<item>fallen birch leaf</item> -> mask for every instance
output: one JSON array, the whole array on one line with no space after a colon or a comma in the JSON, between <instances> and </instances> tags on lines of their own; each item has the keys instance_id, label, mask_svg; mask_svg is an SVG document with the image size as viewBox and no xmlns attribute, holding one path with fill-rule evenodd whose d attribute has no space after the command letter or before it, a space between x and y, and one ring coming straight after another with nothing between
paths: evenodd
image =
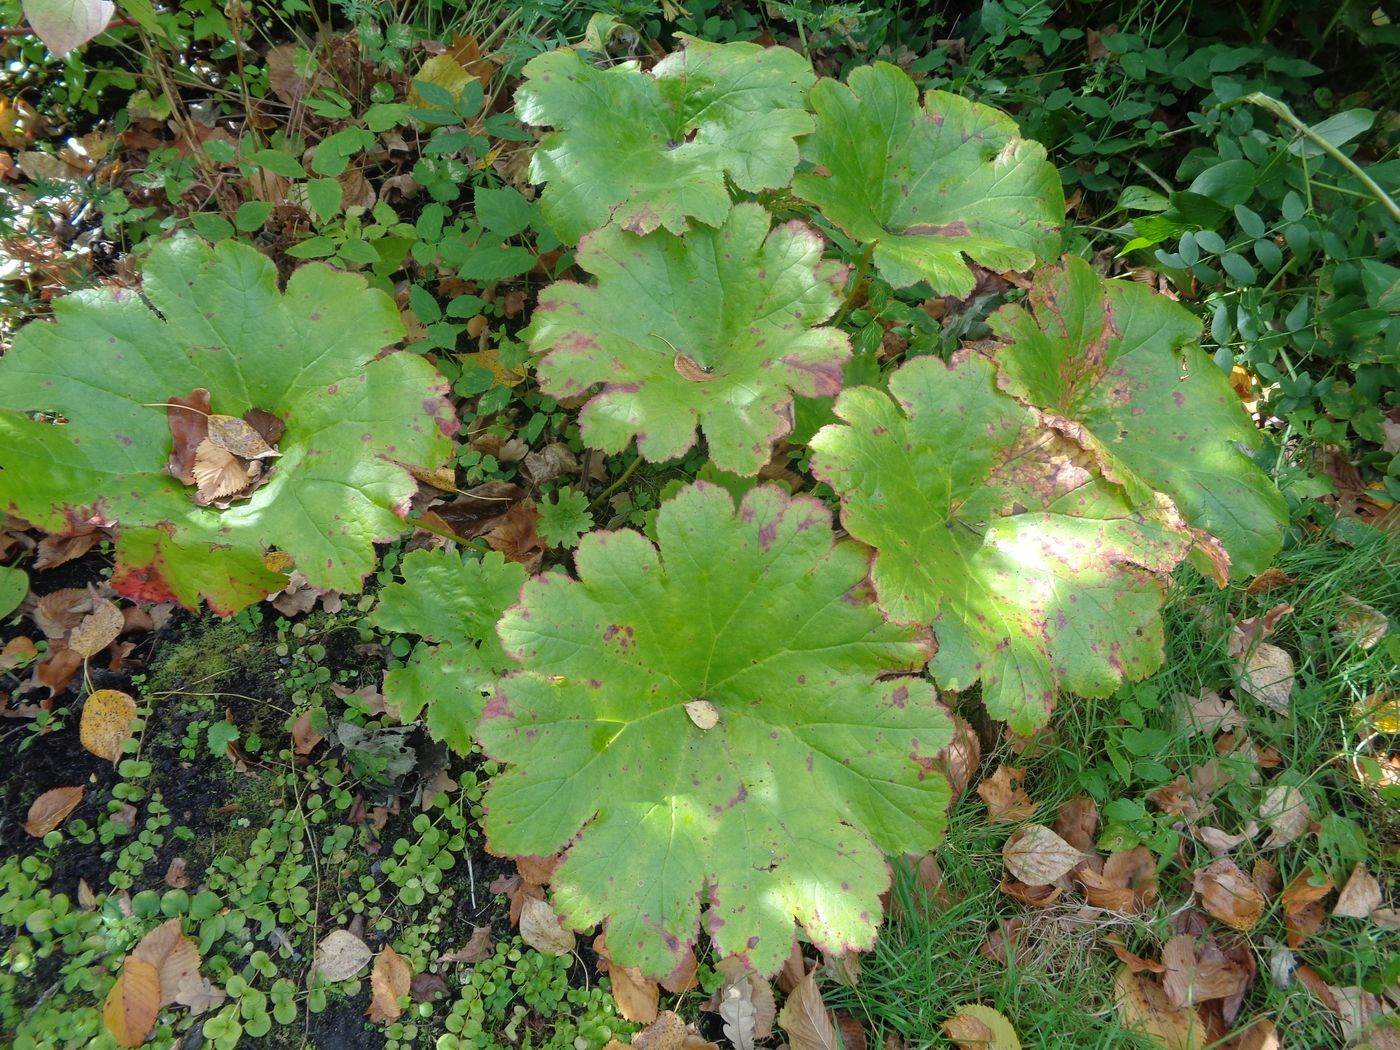
<instances>
[{"instance_id":1,"label":"fallen birch leaf","mask_svg":"<svg viewBox=\"0 0 1400 1050\"><path fill-rule=\"evenodd\" d=\"M777 1023L788 1035L792 1050L840 1050L834 1022L824 1003L813 971L805 976L791 992L777 1018Z\"/></svg>"},{"instance_id":2,"label":"fallen birch leaf","mask_svg":"<svg viewBox=\"0 0 1400 1050\"><path fill-rule=\"evenodd\" d=\"M115 764L120 759L123 743L132 736L131 724L137 713L137 704L129 694L115 689L101 689L91 693L84 702L79 728L81 745L90 752Z\"/></svg>"},{"instance_id":3,"label":"fallen birch leaf","mask_svg":"<svg viewBox=\"0 0 1400 1050\"><path fill-rule=\"evenodd\" d=\"M935 758L935 767L943 773L950 785L953 799L959 798L966 789L978 767L981 755L981 745L976 731L968 721L955 713L950 712L949 716L953 724L953 735L951 741Z\"/></svg>"},{"instance_id":4,"label":"fallen birch leaf","mask_svg":"<svg viewBox=\"0 0 1400 1050\"><path fill-rule=\"evenodd\" d=\"M1182 716L1180 720L1182 728L1212 735L1246 727L1247 723L1232 701L1222 698L1215 690L1206 689L1194 698L1180 697Z\"/></svg>"},{"instance_id":5,"label":"fallen birch leaf","mask_svg":"<svg viewBox=\"0 0 1400 1050\"><path fill-rule=\"evenodd\" d=\"M1366 918L1381 905L1382 893L1379 883L1368 871L1364 863L1357 863L1340 893L1332 912L1333 917Z\"/></svg>"},{"instance_id":6,"label":"fallen birch leaf","mask_svg":"<svg viewBox=\"0 0 1400 1050\"><path fill-rule=\"evenodd\" d=\"M989 1007L976 1004L967 1004L942 1023L942 1031L962 1050L1021 1050L1021 1043L1010 1021L1001 1013Z\"/></svg>"},{"instance_id":7,"label":"fallen birch leaf","mask_svg":"<svg viewBox=\"0 0 1400 1050\"><path fill-rule=\"evenodd\" d=\"M1095 847L1095 840L1099 819L1097 803L1088 796L1077 796L1066 801L1058 810L1053 830L1072 846L1084 853L1092 851Z\"/></svg>"},{"instance_id":8,"label":"fallen birch leaf","mask_svg":"<svg viewBox=\"0 0 1400 1050\"><path fill-rule=\"evenodd\" d=\"M373 958L373 953L361 939L343 928L327 934L318 945L312 969L317 971L327 980L333 983L349 979L361 970Z\"/></svg>"},{"instance_id":9,"label":"fallen birch leaf","mask_svg":"<svg viewBox=\"0 0 1400 1050\"><path fill-rule=\"evenodd\" d=\"M371 975L372 998L365 1014L371 1023L396 1020L404 1013L398 999L409 994L412 975L407 961L393 949L392 945L385 945L376 959Z\"/></svg>"},{"instance_id":10,"label":"fallen birch leaf","mask_svg":"<svg viewBox=\"0 0 1400 1050\"><path fill-rule=\"evenodd\" d=\"M30 807L24 829L32 836L41 838L58 827L81 801L85 792L82 786L52 788L38 796Z\"/></svg>"},{"instance_id":11,"label":"fallen birch leaf","mask_svg":"<svg viewBox=\"0 0 1400 1050\"><path fill-rule=\"evenodd\" d=\"M1010 836L1003 848L1003 859L1007 868L1016 879L1031 886L1038 886L1051 884L1074 868L1083 858L1081 853L1049 828L1038 824L1032 824L1019 829Z\"/></svg>"},{"instance_id":12,"label":"fallen birch leaf","mask_svg":"<svg viewBox=\"0 0 1400 1050\"><path fill-rule=\"evenodd\" d=\"M574 934L563 928L553 908L544 900L532 897L524 900L519 917L519 933L523 942L537 950L558 956L568 954L574 950L576 942Z\"/></svg>"},{"instance_id":13,"label":"fallen birch leaf","mask_svg":"<svg viewBox=\"0 0 1400 1050\"><path fill-rule=\"evenodd\" d=\"M1262 915L1266 904L1264 897L1251 879L1230 859L1222 858L1195 872L1193 879L1193 887L1207 913L1218 920L1238 930L1247 931L1257 923Z\"/></svg>"},{"instance_id":14,"label":"fallen birch leaf","mask_svg":"<svg viewBox=\"0 0 1400 1050\"><path fill-rule=\"evenodd\" d=\"M207 420L207 438L213 445L238 457L249 460L281 456L280 452L270 446L259 432L248 422L238 417L216 414L210 414Z\"/></svg>"},{"instance_id":15,"label":"fallen birch leaf","mask_svg":"<svg viewBox=\"0 0 1400 1050\"><path fill-rule=\"evenodd\" d=\"M1260 829L1258 824L1251 819L1240 833L1232 835L1214 827L1206 826L1192 828L1192 833L1216 856L1220 856L1233 850L1243 843L1257 835Z\"/></svg>"},{"instance_id":16,"label":"fallen birch leaf","mask_svg":"<svg viewBox=\"0 0 1400 1050\"><path fill-rule=\"evenodd\" d=\"M1316 874L1310 866L1299 872L1282 891L1281 899L1283 905L1288 947L1296 949L1323 925L1326 915L1322 900L1332 891L1334 884L1331 878L1324 875L1319 885L1312 884Z\"/></svg>"},{"instance_id":17,"label":"fallen birch leaf","mask_svg":"<svg viewBox=\"0 0 1400 1050\"><path fill-rule=\"evenodd\" d=\"M104 1025L120 1045L130 1048L140 1047L151 1032L160 1011L160 991L159 978L156 968L147 961L129 956L125 961L121 973L110 990L104 1005L103 1016Z\"/></svg>"},{"instance_id":18,"label":"fallen birch leaf","mask_svg":"<svg viewBox=\"0 0 1400 1050\"><path fill-rule=\"evenodd\" d=\"M490 926L476 926L465 945L457 951L440 956L438 962L469 963L475 963L491 954L493 948Z\"/></svg>"},{"instance_id":19,"label":"fallen birch leaf","mask_svg":"<svg viewBox=\"0 0 1400 1050\"><path fill-rule=\"evenodd\" d=\"M1228 999L1242 994L1248 982L1248 975L1228 959L1208 940L1198 947L1194 937L1178 935L1171 938L1163 948L1162 959L1165 970L1162 980L1162 988L1173 1007L1186 1007L1217 999Z\"/></svg>"}]
</instances>

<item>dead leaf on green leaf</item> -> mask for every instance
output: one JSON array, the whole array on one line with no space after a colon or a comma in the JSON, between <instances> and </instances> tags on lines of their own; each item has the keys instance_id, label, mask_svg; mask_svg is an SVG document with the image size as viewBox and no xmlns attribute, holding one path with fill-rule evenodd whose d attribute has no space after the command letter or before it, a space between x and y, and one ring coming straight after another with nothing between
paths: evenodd
<instances>
[{"instance_id":1,"label":"dead leaf on green leaf","mask_svg":"<svg viewBox=\"0 0 1400 1050\"><path fill-rule=\"evenodd\" d=\"M185 485L194 485L196 481L193 471L196 448L206 439L208 431L207 421L211 408L209 390L197 387L187 398L171 397L167 400L167 419L172 438L172 450L166 471Z\"/></svg>"},{"instance_id":2,"label":"dead leaf on green leaf","mask_svg":"<svg viewBox=\"0 0 1400 1050\"><path fill-rule=\"evenodd\" d=\"M1204 908L1212 917L1238 930L1248 931L1259 921L1266 905L1264 897L1251 879L1230 858L1222 858L1195 872L1193 879L1193 887Z\"/></svg>"},{"instance_id":3,"label":"dead leaf on green leaf","mask_svg":"<svg viewBox=\"0 0 1400 1050\"><path fill-rule=\"evenodd\" d=\"M215 446L243 459L251 460L281 456L280 452L267 443L255 427L241 418L211 413L207 420L207 439Z\"/></svg>"},{"instance_id":4,"label":"dead leaf on green leaf","mask_svg":"<svg viewBox=\"0 0 1400 1050\"><path fill-rule=\"evenodd\" d=\"M83 798L84 788L80 786L52 788L38 796L30 807L25 825L26 832L35 837L41 838L61 825Z\"/></svg>"},{"instance_id":5,"label":"dead leaf on green leaf","mask_svg":"<svg viewBox=\"0 0 1400 1050\"><path fill-rule=\"evenodd\" d=\"M196 448L192 471L197 485L196 503L209 504L216 500L233 496L249 486L253 479L250 469L235 455L205 439Z\"/></svg>"},{"instance_id":6,"label":"dead leaf on green leaf","mask_svg":"<svg viewBox=\"0 0 1400 1050\"><path fill-rule=\"evenodd\" d=\"M372 959L372 952L362 940L347 930L334 930L321 940L311 967L332 983L347 980L359 972Z\"/></svg>"},{"instance_id":7,"label":"dead leaf on green leaf","mask_svg":"<svg viewBox=\"0 0 1400 1050\"><path fill-rule=\"evenodd\" d=\"M122 754L123 743L132 736L132 723L137 713L137 705L133 698L125 692L112 689L102 689L91 693L84 702L80 723L80 743L88 751L115 764Z\"/></svg>"},{"instance_id":8,"label":"dead leaf on green leaf","mask_svg":"<svg viewBox=\"0 0 1400 1050\"><path fill-rule=\"evenodd\" d=\"M824 1003L813 971L805 976L791 992L777 1018L778 1025L787 1033L792 1050L840 1050L834 1022Z\"/></svg>"},{"instance_id":9,"label":"dead leaf on green leaf","mask_svg":"<svg viewBox=\"0 0 1400 1050\"><path fill-rule=\"evenodd\" d=\"M1035 813L1035 804L1020 786L1024 776L1022 770L1002 764L991 776L977 784L977 792L987 806L989 820L1001 822L1015 822L1031 818Z\"/></svg>"},{"instance_id":10,"label":"dead leaf on green leaf","mask_svg":"<svg viewBox=\"0 0 1400 1050\"><path fill-rule=\"evenodd\" d=\"M994 1009L978 1004L967 1004L942 1023L943 1032L961 1050L1021 1050L1021 1043L1009 1019Z\"/></svg>"},{"instance_id":11,"label":"dead leaf on green leaf","mask_svg":"<svg viewBox=\"0 0 1400 1050\"><path fill-rule=\"evenodd\" d=\"M409 994L412 977L408 962L389 945L385 945L376 959L371 975L372 998L366 1014L371 1023L397 1020L404 1011L398 1000Z\"/></svg>"},{"instance_id":12,"label":"dead leaf on green leaf","mask_svg":"<svg viewBox=\"0 0 1400 1050\"><path fill-rule=\"evenodd\" d=\"M1065 875L1083 860L1082 853L1045 825L1031 824L1019 829L1009 837L1003 848L1003 859L1008 871L1018 880L1030 886L1048 885Z\"/></svg>"},{"instance_id":13,"label":"dead leaf on green leaf","mask_svg":"<svg viewBox=\"0 0 1400 1050\"><path fill-rule=\"evenodd\" d=\"M525 943L539 951L558 956L568 954L574 950L576 942L574 932L564 929L551 906L544 900L531 897L523 900L519 920L519 934Z\"/></svg>"},{"instance_id":14,"label":"dead leaf on green leaf","mask_svg":"<svg viewBox=\"0 0 1400 1050\"><path fill-rule=\"evenodd\" d=\"M148 962L136 957L128 957L117 980L110 989L104 1005L103 1018L107 1030L120 1045L130 1048L139 1047L144 1043L154 1025L160 1010L160 992L158 971Z\"/></svg>"},{"instance_id":15,"label":"dead leaf on green leaf","mask_svg":"<svg viewBox=\"0 0 1400 1050\"><path fill-rule=\"evenodd\" d=\"M703 698L686 702L684 706L687 715L693 724L702 730L712 729L719 721L719 712L713 703Z\"/></svg>"},{"instance_id":16,"label":"dead leaf on green leaf","mask_svg":"<svg viewBox=\"0 0 1400 1050\"><path fill-rule=\"evenodd\" d=\"M1382 901L1382 893L1379 883L1369 872L1364 863L1357 863L1340 893L1332 912L1334 917L1366 918L1379 907Z\"/></svg>"}]
</instances>

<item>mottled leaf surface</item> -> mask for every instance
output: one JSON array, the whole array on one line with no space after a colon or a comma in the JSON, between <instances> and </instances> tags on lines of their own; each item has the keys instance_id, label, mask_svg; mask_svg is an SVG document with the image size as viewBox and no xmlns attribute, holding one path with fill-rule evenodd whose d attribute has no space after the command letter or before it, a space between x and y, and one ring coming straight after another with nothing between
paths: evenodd
<instances>
[{"instance_id":1,"label":"mottled leaf surface","mask_svg":"<svg viewBox=\"0 0 1400 1050\"><path fill-rule=\"evenodd\" d=\"M604 920L611 959L656 977L672 974L696 936L703 903L715 955L740 955L759 973L772 974L789 954L795 917L818 947L837 953L870 946L889 877L882 854L924 851L941 837L949 790L932 759L951 737L950 723L927 681L909 677L879 682L881 672L918 669L926 657L920 632L888 623L863 591L869 552L857 543L834 543L830 517L818 502L767 485L750 491L738 511L724 489L697 482L663 505L656 521L659 549L633 531L591 533L577 550L577 581L558 573L534 577L500 625L501 638L525 669L499 680L477 733L488 754L509 764L485 797L487 841L498 853L543 855L569 847L552 880L554 906L566 924L579 930ZM719 719L703 730L686 713L687 702L708 699Z\"/></svg>"},{"instance_id":2,"label":"mottled leaf surface","mask_svg":"<svg viewBox=\"0 0 1400 1050\"><path fill-rule=\"evenodd\" d=\"M992 364L966 352L948 366L931 357L916 358L891 375L890 394L864 387L843 391L834 409L844 423L825 427L813 438L812 470L842 496L842 525L877 550L872 576L881 606L897 622L932 624L940 647L931 667L941 685L962 690L980 679L988 712L1023 733L1045 724L1059 690L1106 696L1124 676L1137 680L1159 667L1164 646L1159 612L1165 574L1185 555L1190 540L1183 532L1133 512L1120 487L1095 476L1093 458L995 387Z\"/></svg>"},{"instance_id":3,"label":"mottled leaf surface","mask_svg":"<svg viewBox=\"0 0 1400 1050\"><path fill-rule=\"evenodd\" d=\"M477 559L440 549L411 551L404 557L400 570L404 581L385 586L372 620L380 629L421 636L404 667L385 672L384 698L397 707L402 722L409 723L425 711L429 731L462 755L471 751L471 734L485 703L483 690L513 664L502 649L495 627L505 609L516 602L526 575L524 567L493 551Z\"/></svg>"},{"instance_id":4,"label":"mottled leaf surface","mask_svg":"<svg viewBox=\"0 0 1400 1050\"><path fill-rule=\"evenodd\" d=\"M1200 323L1184 308L1132 281L1102 281L1087 262L1068 256L1061 264L1040 272L1028 297L1029 308L1007 305L992 316L990 324L1007 344L995 353L1002 387L1018 397L1077 424L1078 439L1098 456L1106 473L1123 484L1137 504L1147 505L1164 492L1196 532L1198 565L1219 576L1227 562L1230 574L1242 579L1263 571L1279 548L1287 513L1283 498L1265 471L1252 463L1245 450L1259 447L1261 438L1225 377L1198 345Z\"/></svg>"},{"instance_id":5,"label":"mottled leaf surface","mask_svg":"<svg viewBox=\"0 0 1400 1050\"><path fill-rule=\"evenodd\" d=\"M741 42L714 44L686 36L685 47L644 72L631 62L600 70L567 48L534 58L523 70L525 81L516 94L517 111L524 122L555 129L534 149L530 179L547 184L540 201L545 216L563 241L575 244L585 233L613 221L627 230L644 234L660 228L682 233L692 218L715 227L731 209L726 177L743 190L756 191L786 186L799 159L795 138L812 130L812 117L804 110L804 92L815 79L807 60L790 49Z\"/></svg>"},{"instance_id":6,"label":"mottled leaf surface","mask_svg":"<svg viewBox=\"0 0 1400 1050\"><path fill-rule=\"evenodd\" d=\"M920 106L916 85L895 65L878 63L853 69L846 84L823 78L809 93L817 130L802 141L802 157L816 167L793 178L794 193L818 206L825 216L856 240L875 243L873 261L881 275L897 288L927 280L936 293L966 296L975 284L967 258L994 270L1024 270L1056 252L1064 213L1062 184L1042 145L1021 139L1013 119L1005 113L946 92L930 91Z\"/></svg>"},{"instance_id":7,"label":"mottled leaf surface","mask_svg":"<svg viewBox=\"0 0 1400 1050\"><path fill-rule=\"evenodd\" d=\"M118 530L117 566L112 583L124 593L148 601L173 599L193 608L203 595L217 612L230 613L285 586L285 577L266 568L263 553L274 546L291 555L313 586L354 592L375 563L374 541L398 535L416 482L401 463L433 468L446 460L457 423L440 377L422 357L398 352L375 358L404 334L393 301L358 278L316 263L296 270L281 295L272 262L248 246L183 239L162 244L148 257L142 297L125 290L76 293L54 302L55 319L25 326L0 366L0 509L57 533L89 519L116 523ZM286 423L280 457L266 461L272 476L249 500L224 510L195 506L186 487L165 471L172 444L164 403L200 387L211 391L213 412L236 416L256 407ZM60 426L32 416L38 412L62 415Z\"/></svg>"},{"instance_id":8,"label":"mottled leaf surface","mask_svg":"<svg viewBox=\"0 0 1400 1050\"><path fill-rule=\"evenodd\" d=\"M532 350L544 356L536 371L543 391L558 398L578 397L602 383L602 389L583 408L580 418L584 441L609 453L620 452L635 435L640 453L653 462L678 457L694 445L697 422L718 468L752 476L769 460L772 444L791 430L791 396L833 395L839 388L850 345L844 333L820 326L841 304L845 267L822 259L822 239L810 228L794 221L771 229L768 214L757 204L739 204L720 228L699 227L680 237L663 231L643 238L610 226L584 238L577 263L598 278L592 286L562 281L545 288L528 335Z\"/></svg>"}]
</instances>

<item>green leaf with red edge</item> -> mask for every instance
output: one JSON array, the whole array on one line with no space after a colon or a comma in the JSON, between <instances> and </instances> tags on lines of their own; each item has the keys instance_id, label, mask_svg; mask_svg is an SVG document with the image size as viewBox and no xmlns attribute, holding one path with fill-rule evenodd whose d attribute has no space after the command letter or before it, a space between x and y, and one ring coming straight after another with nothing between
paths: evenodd
<instances>
[{"instance_id":1,"label":"green leaf with red edge","mask_svg":"<svg viewBox=\"0 0 1400 1050\"><path fill-rule=\"evenodd\" d=\"M1259 447L1262 439L1226 378L1199 346L1200 323L1188 310L1132 281L1101 280L1085 260L1070 257L1038 274L1025 306L1005 306L990 317L991 327L1006 344L994 351L1002 387L1021 399L1071 423L1066 428L1099 459L1103 473L1121 483L1136 504L1147 508L1169 497L1196 535L1195 564L1217 578L1254 576L1265 569L1279 548L1288 517L1285 501L1268 475L1244 451Z\"/></svg>"},{"instance_id":2,"label":"green leaf with red edge","mask_svg":"<svg viewBox=\"0 0 1400 1050\"><path fill-rule=\"evenodd\" d=\"M792 181L796 195L816 205L827 218L856 240L873 244L873 260L880 275L897 288L927 280L936 293L963 297L972 291L976 279L965 258L995 270L1025 270L1058 251L1065 202L1058 174L1041 145L1021 138L1013 118L998 110L943 91L928 91L921 107L916 86L904 71L886 62L853 69L846 84L824 78L810 91L810 104L816 115L816 131L802 141L802 157L816 169L799 173Z\"/></svg>"},{"instance_id":3,"label":"green leaf with red edge","mask_svg":"<svg viewBox=\"0 0 1400 1050\"><path fill-rule=\"evenodd\" d=\"M812 470L842 497L842 524L854 536L877 548L871 576L882 608L897 622L931 624L940 647L930 667L940 685L961 690L980 680L986 709L1021 733L1044 725L1060 690L1105 696L1124 678L1141 679L1162 663L1163 635L1159 612L1167 574L1186 554L1190 540L1184 529L1148 518L1132 509L1120 487L1095 475L1093 457L995 387L992 363L964 351L948 366L930 357L915 358L890 376L890 395L869 386L847 390L836 400L835 413L846 422L825 427L814 436Z\"/></svg>"},{"instance_id":4,"label":"green leaf with red edge","mask_svg":"<svg viewBox=\"0 0 1400 1050\"><path fill-rule=\"evenodd\" d=\"M678 457L694 445L697 421L718 468L754 476L770 457L772 444L791 430L791 396L833 395L839 388L850 345L844 333L820 325L840 307L846 268L822 258L823 240L809 227L793 221L771 229L769 214L757 204L739 204L719 229L700 227L681 237L663 231L641 238L611 226L584 237L576 261L598 279L591 287L564 280L545 288L528 333L531 349L544 356L536 370L542 389L553 397L576 397L602 383L602 389L584 407L579 419L585 443L611 453L621 452L634 436L644 459L662 461Z\"/></svg>"},{"instance_id":5,"label":"green leaf with red edge","mask_svg":"<svg viewBox=\"0 0 1400 1050\"><path fill-rule=\"evenodd\" d=\"M400 567L403 583L392 583L383 588L372 620L381 629L421 637L404 666L385 673L384 698L396 707L404 724L416 720L425 709L429 731L462 755L471 750L471 735L485 703L485 692L497 676L511 667L495 629L505 609L516 602L526 575L524 568L494 550L477 559L441 549L409 551Z\"/></svg>"},{"instance_id":6,"label":"green leaf with red edge","mask_svg":"<svg viewBox=\"0 0 1400 1050\"><path fill-rule=\"evenodd\" d=\"M525 123L554 128L535 148L530 165L530 180L547 184L540 201L543 213L563 242L574 244L587 232L611 222L641 235L662 228L681 234L692 218L714 227L724 220L732 205L725 178L749 192L786 187L799 158L795 138L812 130L812 117L804 110L804 93L815 79L808 61L791 49L738 42L715 44L682 35L686 46L643 73L633 62L597 69L569 48L540 55L523 68L524 82L516 94L517 112Z\"/></svg>"},{"instance_id":7,"label":"green leaf with red edge","mask_svg":"<svg viewBox=\"0 0 1400 1050\"><path fill-rule=\"evenodd\" d=\"M775 972L790 952L794 917L818 947L837 953L870 947L889 875L882 855L925 851L941 838L949 790L933 759L952 737L950 723L928 682L914 677L880 680L883 673L921 668L927 651L920 631L887 623L864 590L870 552L850 541L835 542L829 514L820 503L767 485L749 491L738 511L727 491L697 482L661 506L656 522L657 548L633 531L590 533L576 552L577 580L555 573L532 578L498 628L506 647L524 667L499 681L476 734L488 754L510 765L484 796L487 842L497 854L542 855L568 849L551 882L555 911L575 930L603 921L612 961L661 978L676 970L704 919L716 956L739 955L763 975Z\"/></svg>"},{"instance_id":8,"label":"green leaf with red edge","mask_svg":"<svg viewBox=\"0 0 1400 1050\"><path fill-rule=\"evenodd\" d=\"M428 363L412 353L381 353L404 335L392 299L354 276L317 264L298 268L280 294L274 264L251 247L225 241L214 247L190 238L159 244L145 262L142 297L125 290L80 292L55 301L53 322L37 321L22 329L0 363L0 508L55 533L89 519L117 525L117 563L112 583L124 593L147 600L176 600L193 609L204 596L214 610L228 614L286 586L284 576L269 569L263 556L273 546L290 555L314 587L355 592L375 563L374 541L399 536L416 482L405 466L435 468L448 458L458 424L441 379ZM166 473L172 438L163 404L200 387L211 391L213 412L237 416L255 408L272 413L286 425L267 481L246 500L222 510L193 504L190 489Z\"/></svg>"}]
</instances>

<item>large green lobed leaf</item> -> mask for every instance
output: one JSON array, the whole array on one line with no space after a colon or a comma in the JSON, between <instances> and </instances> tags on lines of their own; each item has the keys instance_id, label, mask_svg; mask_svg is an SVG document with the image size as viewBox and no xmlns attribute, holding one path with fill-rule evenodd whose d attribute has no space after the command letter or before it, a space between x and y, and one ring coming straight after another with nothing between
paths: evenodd
<instances>
[{"instance_id":1,"label":"large green lobed leaf","mask_svg":"<svg viewBox=\"0 0 1400 1050\"><path fill-rule=\"evenodd\" d=\"M1006 343L995 352L1002 387L1031 404L1073 422L1077 438L1099 458L1104 473L1122 483L1138 505L1149 506L1162 493L1170 498L1196 534L1195 564L1218 578L1253 576L1266 568L1279 548L1287 518L1286 503L1267 473L1251 461L1245 450L1259 447L1262 439L1224 375L1198 345L1200 322L1186 309L1132 281L1101 280L1086 261L1071 257L1038 273L1027 306L1004 306L989 319L994 332Z\"/></svg>"},{"instance_id":2,"label":"large green lobed leaf","mask_svg":"<svg viewBox=\"0 0 1400 1050\"><path fill-rule=\"evenodd\" d=\"M537 370L541 388L552 396L569 399L604 384L579 416L585 442L609 453L620 452L635 435L640 455L657 462L680 456L693 445L698 422L717 467L752 476L769 460L772 444L791 430L791 396L835 395L850 348L847 337L836 329L819 327L841 304L845 268L822 258L823 240L811 228L793 221L770 230L770 215L757 204L739 204L717 230L702 226L681 237L663 231L643 238L609 226L583 239L577 263L598 278L592 287L566 281L545 288L528 334L531 349L545 355Z\"/></svg>"},{"instance_id":3,"label":"large green lobed leaf","mask_svg":"<svg viewBox=\"0 0 1400 1050\"><path fill-rule=\"evenodd\" d=\"M555 129L536 148L531 162L530 179L547 184L540 203L544 214L564 243L576 243L584 234L611 221L641 235L660 228L683 233L692 218L712 226L720 225L731 207L726 178L749 192L786 186L799 159L795 138L812 130L812 117L804 110L804 92L815 79L807 60L790 49L739 42L715 44L684 36L686 46L643 73L632 62L600 70L568 48L535 57L523 70L525 81L516 94L517 111L524 122Z\"/></svg>"},{"instance_id":4,"label":"large green lobed leaf","mask_svg":"<svg viewBox=\"0 0 1400 1050\"><path fill-rule=\"evenodd\" d=\"M992 364L965 351L948 366L931 357L915 358L890 376L890 396L870 386L843 391L834 409L844 423L824 427L813 439L812 471L840 493L844 528L878 550L871 574L881 606L896 622L932 624L939 646L931 668L939 684L958 690L981 680L984 706L1021 733L1044 725L1060 690L1106 696L1123 678L1140 679L1161 665L1164 639L1159 613L1166 575L1190 547L1186 532L1133 511L1120 487L1097 477L1091 456L995 387Z\"/></svg>"},{"instance_id":5,"label":"large green lobed leaf","mask_svg":"<svg viewBox=\"0 0 1400 1050\"><path fill-rule=\"evenodd\" d=\"M1024 270L1056 252L1065 209L1059 176L1040 144L1021 139L1014 121L1005 113L946 92L929 91L920 107L916 85L901 69L885 62L853 69L846 84L823 78L809 93L817 130L802 141L802 158L816 168L793 179L794 193L818 206L825 216L856 240L874 244L873 260L880 274L896 288L927 280L936 293L966 296L976 280L964 257L994 270Z\"/></svg>"},{"instance_id":6,"label":"large green lobed leaf","mask_svg":"<svg viewBox=\"0 0 1400 1050\"><path fill-rule=\"evenodd\" d=\"M881 854L926 850L941 837L949 787L932 762L951 737L949 723L928 682L913 677L879 680L885 672L918 670L926 656L920 632L886 622L864 591L869 552L858 544L834 541L829 514L818 502L767 485L749 491L737 513L730 496L719 487L697 482L663 505L656 521L659 549L635 532L591 533L578 548L576 581L557 573L533 578L500 624L501 639L525 669L499 680L477 733L487 753L510 764L485 797L487 842L499 854L544 854L569 849L552 882L556 911L575 929L604 921L612 960L658 976L671 973L696 935L703 903L716 955L740 955L762 974L775 972L789 952L795 917L818 946L837 953L871 945L889 874ZM693 700L712 704L719 722L703 730L686 713Z\"/></svg>"},{"instance_id":7,"label":"large green lobed leaf","mask_svg":"<svg viewBox=\"0 0 1400 1050\"><path fill-rule=\"evenodd\" d=\"M0 366L0 508L54 532L87 520L113 522L119 529L115 587L134 597L198 606L201 595L220 613L237 610L285 586L285 577L264 563L273 546L288 553L315 587L355 591L375 563L374 541L399 535L416 483L404 464L433 468L447 460L458 425L443 382L427 361L406 353L379 354L404 334L396 308L387 294L367 288L363 279L316 264L300 267L280 295L273 263L249 246L181 239L157 246L145 264L143 297L124 291L75 293L54 303L55 322L34 322L21 331ZM193 505L189 490L165 472L172 441L163 404L200 386L211 391L213 412L237 416L254 407L277 415L287 426L269 480L246 501L221 510ZM32 418L35 412L61 413L62 426Z\"/></svg>"},{"instance_id":8,"label":"large green lobed leaf","mask_svg":"<svg viewBox=\"0 0 1400 1050\"><path fill-rule=\"evenodd\" d=\"M484 705L484 690L513 664L501 646L495 627L506 608L515 603L526 575L524 568L492 550L479 559L440 549L410 551L399 568L404 581L384 586L372 620L381 629L421 637L404 666L385 672L384 697L397 708L401 722L411 722L424 712L430 732L460 754L471 750L471 736Z\"/></svg>"}]
</instances>

